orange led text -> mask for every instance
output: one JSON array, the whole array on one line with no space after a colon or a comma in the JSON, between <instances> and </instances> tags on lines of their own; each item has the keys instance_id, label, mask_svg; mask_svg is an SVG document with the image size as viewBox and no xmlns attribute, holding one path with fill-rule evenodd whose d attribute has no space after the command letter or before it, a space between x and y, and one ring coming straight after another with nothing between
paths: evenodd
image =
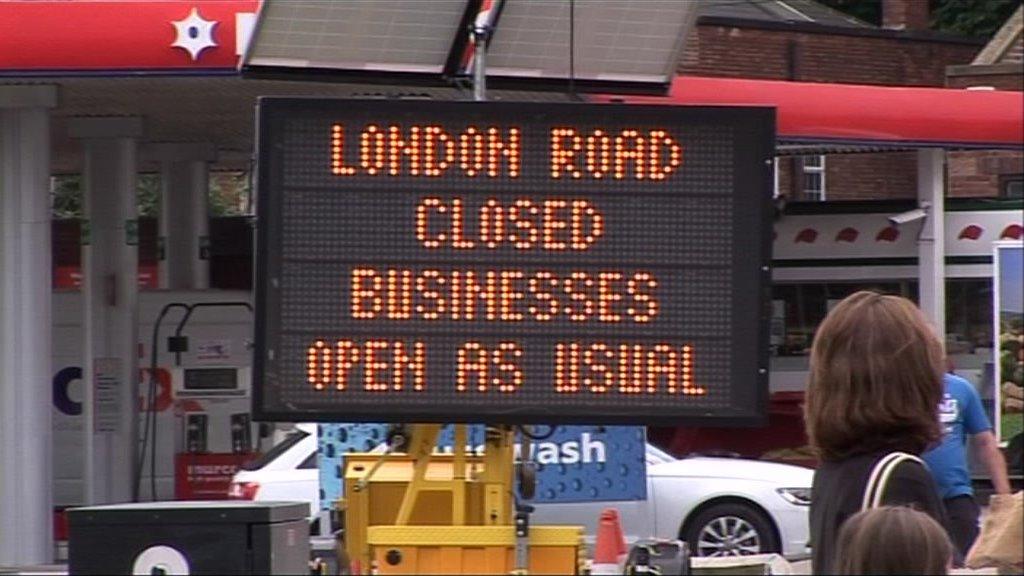
<instances>
[{"instance_id":1,"label":"orange led text","mask_svg":"<svg viewBox=\"0 0 1024 576\"><path fill-rule=\"evenodd\" d=\"M403 176L435 178L450 173L457 173L465 177L518 178L521 168L520 129L516 127L501 128L495 127L469 126L459 133L450 132L438 125L386 125L370 124L351 134L344 124L336 123L331 128L331 173L337 176Z\"/></svg>"},{"instance_id":2,"label":"orange led text","mask_svg":"<svg viewBox=\"0 0 1024 576\"><path fill-rule=\"evenodd\" d=\"M587 393L592 394L623 394L636 395L665 393L669 394L704 395L707 391L693 382L693 350L688 344L679 347L664 343L652 344L611 344L600 342L585 344L577 342L560 342L555 345L554 358L554 383L556 392L563 394Z\"/></svg>"},{"instance_id":3,"label":"orange led text","mask_svg":"<svg viewBox=\"0 0 1024 576\"><path fill-rule=\"evenodd\" d=\"M362 341L340 340L333 342L318 340L307 348L307 383L317 390L332 389L342 391L360 385L365 391L399 391L407 389L421 392L425 387L425 344L421 341L405 342L380 339Z\"/></svg>"},{"instance_id":4,"label":"orange led text","mask_svg":"<svg viewBox=\"0 0 1024 576\"><path fill-rule=\"evenodd\" d=\"M607 270L597 272L508 269L469 270L430 268L420 270L362 266L351 270L349 309L352 318L358 320L395 320L519 322L549 322L557 319L581 322L645 324L650 322L661 312L657 296L658 282L651 272Z\"/></svg>"},{"instance_id":5,"label":"orange led text","mask_svg":"<svg viewBox=\"0 0 1024 576\"><path fill-rule=\"evenodd\" d=\"M461 392L471 391L484 392L491 390L503 393L513 393L523 385L523 373L517 363L524 353L514 342L502 342L490 348L479 342L471 341L463 344L457 352L456 377L456 391Z\"/></svg>"},{"instance_id":6,"label":"orange led text","mask_svg":"<svg viewBox=\"0 0 1024 576\"><path fill-rule=\"evenodd\" d=\"M578 179L582 178L623 180L627 178L657 181L664 180L682 164L682 147L663 129L642 130L628 129L611 132L596 129L588 133L569 127L557 127L550 130L550 177L554 179L567 178Z\"/></svg>"},{"instance_id":7,"label":"orange led text","mask_svg":"<svg viewBox=\"0 0 1024 576\"><path fill-rule=\"evenodd\" d=\"M518 250L580 251L588 249L604 232L604 215L587 200L550 198L542 200L523 198L505 202L492 197L471 208L468 201L462 198L442 199L438 197L425 197L416 206L414 227L416 237L421 246L432 249L448 246L455 249L494 248L510 246Z\"/></svg>"}]
</instances>

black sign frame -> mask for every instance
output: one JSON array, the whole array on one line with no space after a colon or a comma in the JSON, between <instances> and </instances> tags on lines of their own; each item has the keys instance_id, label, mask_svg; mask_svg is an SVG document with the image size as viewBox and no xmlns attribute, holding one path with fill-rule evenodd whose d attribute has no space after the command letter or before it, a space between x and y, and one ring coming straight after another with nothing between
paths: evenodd
<instances>
[{"instance_id":1,"label":"black sign frame","mask_svg":"<svg viewBox=\"0 0 1024 576\"><path fill-rule=\"evenodd\" d=\"M255 347L253 365L253 412L255 420L295 422L307 421L548 423L745 426L762 426L767 420L772 224L772 179L775 136L775 108L708 106L693 107L560 103L393 101L263 97L257 109L257 206ZM613 402L597 403L585 412L561 413L527 407L509 411L500 401L483 407L478 403L461 408L450 405L381 401L379 408L346 409L341 401L328 408L286 403L275 397L281 386L281 360L277 353L280 341L283 188L285 147L282 127L296 118L325 118L324 123L344 120L348 113L370 110L383 122L423 116L429 112L449 117L454 114L483 119L495 116L499 122L514 118L525 126L531 118L582 120L625 118L637 123L657 122L685 128L694 123L713 123L732 130L737 138L732 150L733 206L732 231L734 251L731 266L731 356L729 393L742 396L742 401L723 409L692 411L665 409L625 411ZM501 338L501 325L494 329L493 338ZM750 244L734 242L742 237Z\"/></svg>"}]
</instances>

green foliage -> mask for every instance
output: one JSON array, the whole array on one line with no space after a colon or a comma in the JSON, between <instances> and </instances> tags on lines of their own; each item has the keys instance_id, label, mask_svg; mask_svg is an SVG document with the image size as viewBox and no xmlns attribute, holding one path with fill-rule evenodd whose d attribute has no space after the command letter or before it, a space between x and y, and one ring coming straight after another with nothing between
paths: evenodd
<instances>
[{"instance_id":1,"label":"green foliage","mask_svg":"<svg viewBox=\"0 0 1024 576\"><path fill-rule=\"evenodd\" d=\"M83 198L80 175L60 175L51 178L51 194L52 216L56 219L79 219L83 217Z\"/></svg>"},{"instance_id":2,"label":"green foliage","mask_svg":"<svg viewBox=\"0 0 1024 576\"><path fill-rule=\"evenodd\" d=\"M984 38L989 38L998 30L1020 4L1020 0L910 0L921 2L930 1L931 30L962 36ZM876 26L880 26L882 19L882 0L818 0L820 3Z\"/></svg>"},{"instance_id":3,"label":"green foliage","mask_svg":"<svg viewBox=\"0 0 1024 576\"><path fill-rule=\"evenodd\" d=\"M84 218L84 195L82 187L82 179L79 174L54 176L51 180L51 187L52 217L56 219L79 219ZM138 216L143 217L154 217L159 214L160 192L160 174L139 174L137 180Z\"/></svg>"},{"instance_id":4,"label":"green foliage","mask_svg":"<svg viewBox=\"0 0 1024 576\"><path fill-rule=\"evenodd\" d=\"M864 22L877 26L881 25L882 5L882 0L817 0L822 4L854 17Z\"/></svg>"},{"instance_id":5,"label":"green foliage","mask_svg":"<svg viewBox=\"0 0 1024 576\"><path fill-rule=\"evenodd\" d=\"M209 210L211 217L245 215L249 206L249 180L248 173L242 172L215 172L210 175Z\"/></svg>"},{"instance_id":6,"label":"green foliage","mask_svg":"<svg viewBox=\"0 0 1024 576\"><path fill-rule=\"evenodd\" d=\"M983 38L988 38L995 34L1020 4L1020 0L931 0L931 17L933 29L958 35Z\"/></svg>"},{"instance_id":7,"label":"green foliage","mask_svg":"<svg viewBox=\"0 0 1024 576\"><path fill-rule=\"evenodd\" d=\"M139 174L137 178L137 204L139 217L157 217L160 212L161 186L161 178L159 173L148 173L144 174Z\"/></svg>"},{"instance_id":8,"label":"green foliage","mask_svg":"<svg viewBox=\"0 0 1024 576\"><path fill-rule=\"evenodd\" d=\"M1024 414L1020 413L1003 413L1001 420L1001 439L1007 441L1020 434L1024 429Z\"/></svg>"},{"instance_id":9,"label":"green foliage","mask_svg":"<svg viewBox=\"0 0 1024 576\"><path fill-rule=\"evenodd\" d=\"M248 174L243 172L219 172L210 174L209 207L210 217L244 215L249 205L249 181ZM51 181L52 216L56 219L84 219L84 204L81 175L55 175ZM159 217L162 187L160 173L144 173L137 176L138 217Z\"/></svg>"}]
</instances>

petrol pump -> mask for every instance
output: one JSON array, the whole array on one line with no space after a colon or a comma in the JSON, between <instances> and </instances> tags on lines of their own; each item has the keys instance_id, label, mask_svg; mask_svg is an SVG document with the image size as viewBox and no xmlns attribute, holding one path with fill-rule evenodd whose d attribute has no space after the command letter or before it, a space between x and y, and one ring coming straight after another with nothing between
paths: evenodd
<instances>
[{"instance_id":1,"label":"petrol pump","mask_svg":"<svg viewBox=\"0 0 1024 576\"><path fill-rule=\"evenodd\" d=\"M226 497L231 478L241 465L254 456L254 440L258 434L250 414L251 390L251 369L247 366L203 366L187 368L175 368L171 370L175 421L174 445L175 449L175 498L188 500L221 499Z\"/></svg>"},{"instance_id":2,"label":"petrol pump","mask_svg":"<svg viewBox=\"0 0 1024 576\"><path fill-rule=\"evenodd\" d=\"M250 412L251 370L249 366L200 367L172 369L173 398L178 417L176 439L176 453L199 454L249 454L253 452L253 426Z\"/></svg>"},{"instance_id":3,"label":"petrol pump","mask_svg":"<svg viewBox=\"0 0 1024 576\"><path fill-rule=\"evenodd\" d=\"M232 476L243 463L255 456L258 433L251 416L252 374L249 347L252 327L238 311L252 309L246 301L201 301L192 303L170 302L165 304L154 322L149 373L158 373L157 364L167 366L173 418L171 435L174 457L174 498L181 500L225 499ZM170 311L178 311L173 335L166 337L166 353L161 355L160 326ZM156 425L154 421L148 429L144 423L142 438L147 439L156 434Z\"/></svg>"}]
</instances>

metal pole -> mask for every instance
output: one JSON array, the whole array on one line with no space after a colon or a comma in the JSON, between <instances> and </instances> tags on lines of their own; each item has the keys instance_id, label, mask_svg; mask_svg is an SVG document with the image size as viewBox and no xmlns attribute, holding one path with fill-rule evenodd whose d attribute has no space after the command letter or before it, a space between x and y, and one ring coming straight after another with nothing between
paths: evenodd
<instances>
[{"instance_id":1,"label":"metal pole","mask_svg":"<svg viewBox=\"0 0 1024 576\"><path fill-rule=\"evenodd\" d=\"M945 228L944 205L945 150L936 148L917 150L918 169L917 174L917 194L919 206L927 208L927 216L923 224L918 240L919 278L919 305L932 324L939 338L945 341L946 330L945 313Z\"/></svg>"},{"instance_id":2,"label":"metal pole","mask_svg":"<svg viewBox=\"0 0 1024 576\"><path fill-rule=\"evenodd\" d=\"M470 33L474 48L473 65L473 74L474 96L474 101L486 101L486 57L487 43L491 30L489 26L473 24Z\"/></svg>"}]
</instances>

